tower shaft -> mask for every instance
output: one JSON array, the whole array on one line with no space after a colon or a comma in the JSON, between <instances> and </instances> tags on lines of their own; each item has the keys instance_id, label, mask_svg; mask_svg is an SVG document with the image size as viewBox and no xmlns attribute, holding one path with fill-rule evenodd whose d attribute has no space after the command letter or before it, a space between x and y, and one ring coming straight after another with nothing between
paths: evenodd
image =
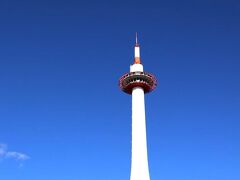
<instances>
[{"instance_id":1,"label":"tower shaft","mask_svg":"<svg viewBox=\"0 0 240 180\"><path fill-rule=\"evenodd\" d=\"M150 180L148 164L147 149L146 129L145 110L144 92L143 88L139 87L135 87L132 91L132 150L131 171L131 175L130 180Z\"/></svg>"}]
</instances>

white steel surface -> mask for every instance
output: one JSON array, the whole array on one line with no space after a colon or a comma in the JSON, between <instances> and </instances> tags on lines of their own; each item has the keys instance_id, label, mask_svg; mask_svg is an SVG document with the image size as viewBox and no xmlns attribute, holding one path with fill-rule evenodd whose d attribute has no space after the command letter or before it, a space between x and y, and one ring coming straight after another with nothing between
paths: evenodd
<instances>
[{"instance_id":1,"label":"white steel surface","mask_svg":"<svg viewBox=\"0 0 240 180\"><path fill-rule=\"evenodd\" d=\"M141 64L132 64L134 65L130 65L130 72L143 72L143 65Z\"/></svg>"},{"instance_id":2,"label":"white steel surface","mask_svg":"<svg viewBox=\"0 0 240 180\"><path fill-rule=\"evenodd\" d=\"M139 46L135 46L135 57L140 57L140 47Z\"/></svg>"},{"instance_id":3,"label":"white steel surface","mask_svg":"<svg viewBox=\"0 0 240 180\"><path fill-rule=\"evenodd\" d=\"M144 91L141 87L140 87L135 87L132 92L132 152L131 169L131 173L130 180L150 180L148 165L147 148L146 130L145 113Z\"/></svg>"}]
</instances>

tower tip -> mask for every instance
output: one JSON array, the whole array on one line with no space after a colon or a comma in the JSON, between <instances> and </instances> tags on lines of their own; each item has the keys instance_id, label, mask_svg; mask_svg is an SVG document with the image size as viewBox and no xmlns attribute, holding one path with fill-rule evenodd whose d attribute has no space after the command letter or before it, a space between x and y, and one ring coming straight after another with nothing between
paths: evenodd
<instances>
[{"instance_id":1,"label":"tower tip","mask_svg":"<svg viewBox=\"0 0 240 180\"><path fill-rule=\"evenodd\" d=\"M135 45L138 46L139 45L138 42L138 33L136 31L136 40Z\"/></svg>"},{"instance_id":2,"label":"tower tip","mask_svg":"<svg viewBox=\"0 0 240 180\"><path fill-rule=\"evenodd\" d=\"M135 53L134 64L141 64L140 59L140 47L138 41L138 34L136 31L136 40L135 44L136 42L135 47Z\"/></svg>"}]
</instances>

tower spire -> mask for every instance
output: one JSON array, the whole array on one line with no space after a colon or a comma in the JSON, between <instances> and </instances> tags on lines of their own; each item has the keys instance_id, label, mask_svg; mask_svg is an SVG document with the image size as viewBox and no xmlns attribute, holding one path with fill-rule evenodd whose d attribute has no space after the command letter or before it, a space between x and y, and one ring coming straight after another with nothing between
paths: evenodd
<instances>
[{"instance_id":1,"label":"tower spire","mask_svg":"<svg viewBox=\"0 0 240 180\"><path fill-rule=\"evenodd\" d=\"M138 33L136 31L136 41L135 45L138 45Z\"/></svg>"},{"instance_id":2,"label":"tower spire","mask_svg":"<svg viewBox=\"0 0 240 180\"><path fill-rule=\"evenodd\" d=\"M134 51L135 56L134 57L134 64L141 64L140 57L140 47L138 41L138 34L136 31L136 39Z\"/></svg>"}]
</instances>

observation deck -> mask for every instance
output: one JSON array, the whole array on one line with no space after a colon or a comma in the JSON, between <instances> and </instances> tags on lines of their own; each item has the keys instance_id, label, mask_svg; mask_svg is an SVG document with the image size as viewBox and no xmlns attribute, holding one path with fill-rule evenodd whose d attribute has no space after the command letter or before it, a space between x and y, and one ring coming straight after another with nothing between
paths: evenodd
<instances>
[{"instance_id":1,"label":"observation deck","mask_svg":"<svg viewBox=\"0 0 240 180\"><path fill-rule=\"evenodd\" d=\"M148 93L155 89L157 85L157 81L154 75L151 74L147 72L140 72L136 71L138 72L132 72L124 74L119 80L119 86L121 89L123 91L128 94L132 94L132 92L133 88L138 87L139 87L143 88L144 92L144 93Z\"/></svg>"}]
</instances>

